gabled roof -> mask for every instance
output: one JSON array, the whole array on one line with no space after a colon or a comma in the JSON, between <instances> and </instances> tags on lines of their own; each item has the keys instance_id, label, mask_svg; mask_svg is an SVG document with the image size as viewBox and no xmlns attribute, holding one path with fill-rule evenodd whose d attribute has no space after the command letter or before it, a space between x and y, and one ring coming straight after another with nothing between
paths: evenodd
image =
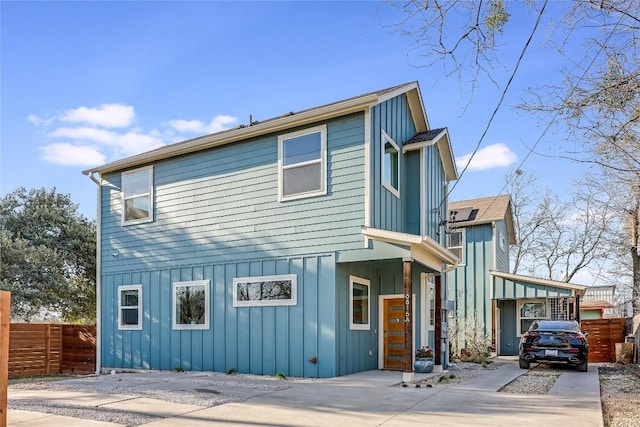
<instances>
[{"instance_id":1,"label":"gabled roof","mask_svg":"<svg viewBox=\"0 0 640 427\"><path fill-rule=\"evenodd\" d=\"M510 195L499 195L499 196L480 198L468 200L452 202L448 202L449 217L449 224L451 228L466 227L490 223L503 220L506 222L509 244L515 244L515 232L511 207L511 200Z\"/></svg>"},{"instance_id":2,"label":"gabled roof","mask_svg":"<svg viewBox=\"0 0 640 427\"><path fill-rule=\"evenodd\" d=\"M439 150L443 159L455 158L451 150L451 145L447 128L438 128L418 133L403 145L403 152L416 150L426 146L437 144ZM458 178L457 169L454 161L450 162L443 161L443 165L445 172L445 177L447 181L455 180ZM447 157L442 155L443 152L447 153Z\"/></svg>"},{"instance_id":3,"label":"gabled roof","mask_svg":"<svg viewBox=\"0 0 640 427\"><path fill-rule=\"evenodd\" d=\"M270 119L239 126L235 128L168 145L143 153L115 161L83 171L87 175L94 173L107 173L135 167L173 157L272 133L358 112L365 111L378 104L401 94L406 94L408 100L410 112L418 133L429 131L429 124L425 113L418 82L410 82L313 108L295 112L291 112ZM453 155L450 146L445 150L439 151L449 179L457 179ZM455 177L451 178L453 169Z\"/></svg>"}]
</instances>

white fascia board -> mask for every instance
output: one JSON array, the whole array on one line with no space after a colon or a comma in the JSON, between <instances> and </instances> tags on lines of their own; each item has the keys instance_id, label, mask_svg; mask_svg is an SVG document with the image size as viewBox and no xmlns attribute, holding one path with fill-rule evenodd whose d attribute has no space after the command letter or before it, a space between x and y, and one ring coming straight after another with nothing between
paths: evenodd
<instances>
[{"instance_id":1,"label":"white fascia board","mask_svg":"<svg viewBox=\"0 0 640 427\"><path fill-rule=\"evenodd\" d=\"M91 169L84 170L83 174L88 175L93 172L98 172L102 174L116 171L206 149L292 128L297 126L301 126L328 119L365 110L378 103L378 96L374 94L364 96L317 108L308 110L284 117L269 120L255 125L222 132L171 145L116 161Z\"/></svg>"},{"instance_id":2,"label":"white fascia board","mask_svg":"<svg viewBox=\"0 0 640 427\"><path fill-rule=\"evenodd\" d=\"M538 284L543 285L576 291L582 295L588 287L584 285L580 285L571 283L556 281L548 279L537 278L528 276L525 276L509 273L491 270L489 272L490 276L495 276L514 281Z\"/></svg>"},{"instance_id":3,"label":"white fascia board","mask_svg":"<svg viewBox=\"0 0 640 427\"><path fill-rule=\"evenodd\" d=\"M455 265L460 262L455 255L432 239L427 236L423 237L412 234L379 229L367 227L362 227L362 233L366 236L373 239L410 247L412 257L425 260L426 265L433 267L440 272L442 264ZM434 263L437 258L438 263Z\"/></svg>"},{"instance_id":4,"label":"white fascia board","mask_svg":"<svg viewBox=\"0 0 640 427\"><path fill-rule=\"evenodd\" d=\"M439 134L430 140L424 141L419 143L411 144L407 146L403 146L403 153L410 151L418 150L424 147L430 146L437 144L438 148L445 172L445 178L449 181L457 180L459 178L447 128L444 128Z\"/></svg>"}]
</instances>

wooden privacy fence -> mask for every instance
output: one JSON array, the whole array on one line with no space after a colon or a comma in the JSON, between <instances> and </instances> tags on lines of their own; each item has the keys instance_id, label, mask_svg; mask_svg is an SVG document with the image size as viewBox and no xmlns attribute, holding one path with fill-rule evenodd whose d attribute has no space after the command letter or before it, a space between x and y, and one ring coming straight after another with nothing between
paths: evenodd
<instances>
[{"instance_id":1,"label":"wooden privacy fence","mask_svg":"<svg viewBox=\"0 0 640 427\"><path fill-rule=\"evenodd\" d=\"M589 349L589 362L615 362L616 358L615 351L615 344L624 342L624 336L625 318L612 318L609 319L582 320L581 325L583 330L589 333L588 337Z\"/></svg>"},{"instance_id":2,"label":"wooden privacy fence","mask_svg":"<svg viewBox=\"0 0 640 427\"><path fill-rule=\"evenodd\" d=\"M87 374L95 372L96 362L96 325L28 324L12 323L10 327L9 350L9 377L61 374Z\"/></svg>"}]
</instances>

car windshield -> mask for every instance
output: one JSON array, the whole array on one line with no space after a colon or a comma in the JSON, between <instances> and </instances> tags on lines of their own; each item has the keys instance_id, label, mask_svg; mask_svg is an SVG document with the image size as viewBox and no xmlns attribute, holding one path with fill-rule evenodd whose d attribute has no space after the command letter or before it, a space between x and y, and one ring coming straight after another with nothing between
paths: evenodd
<instances>
[{"instance_id":1,"label":"car windshield","mask_svg":"<svg viewBox=\"0 0 640 427\"><path fill-rule=\"evenodd\" d=\"M576 322L572 321L540 321L532 323L530 330L547 330L570 331L578 331L579 329Z\"/></svg>"}]
</instances>

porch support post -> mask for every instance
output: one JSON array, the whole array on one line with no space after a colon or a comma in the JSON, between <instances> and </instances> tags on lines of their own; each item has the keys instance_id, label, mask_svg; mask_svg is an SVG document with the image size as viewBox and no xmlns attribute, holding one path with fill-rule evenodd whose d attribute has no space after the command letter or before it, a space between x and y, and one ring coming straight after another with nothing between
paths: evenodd
<instances>
[{"instance_id":1,"label":"porch support post","mask_svg":"<svg viewBox=\"0 0 640 427\"><path fill-rule=\"evenodd\" d=\"M404 290L405 308L404 331L404 364L403 381L408 382L413 381L414 377L413 364L413 312L412 289L412 260L403 260L403 272Z\"/></svg>"},{"instance_id":2,"label":"porch support post","mask_svg":"<svg viewBox=\"0 0 640 427\"><path fill-rule=\"evenodd\" d=\"M578 295L576 295L575 300L575 309L574 307L575 313L575 319L579 324L581 320L580 317L580 296Z\"/></svg>"},{"instance_id":3,"label":"porch support post","mask_svg":"<svg viewBox=\"0 0 640 427\"><path fill-rule=\"evenodd\" d=\"M435 338L434 353L434 365L438 366L442 365L442 296L441 275L437 274L434 278L434 288L435 292L434 299L435 304L434 311L434 334Z\"/></svg>"}]
</instances>

